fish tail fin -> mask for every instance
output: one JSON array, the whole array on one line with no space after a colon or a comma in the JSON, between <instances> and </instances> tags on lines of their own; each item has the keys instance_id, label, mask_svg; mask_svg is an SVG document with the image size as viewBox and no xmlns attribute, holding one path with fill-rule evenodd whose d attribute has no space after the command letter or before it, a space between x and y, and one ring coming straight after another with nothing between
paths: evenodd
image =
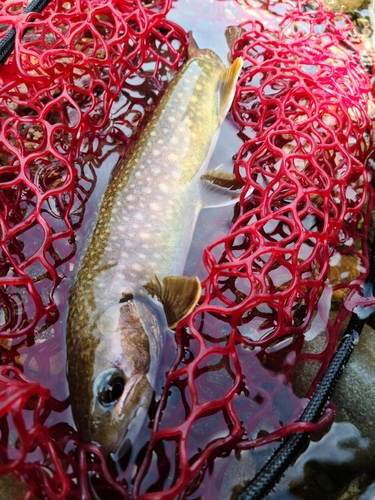
<instances>
[{"instance_id":1,"label":"fish tail fin","mask_svg":"<svg viewBox=\"0 0 375 500\"><path fill-rule=\"evenodd\" d=\"M243 65L243 59L239 56L232 64L228 69L221 73L220 78L220 87L219 91L220 95L219 114L220 121L223 121L229 110L231 106L234 97L236 84L241 70Z\"/></svg>"}]
</instances>

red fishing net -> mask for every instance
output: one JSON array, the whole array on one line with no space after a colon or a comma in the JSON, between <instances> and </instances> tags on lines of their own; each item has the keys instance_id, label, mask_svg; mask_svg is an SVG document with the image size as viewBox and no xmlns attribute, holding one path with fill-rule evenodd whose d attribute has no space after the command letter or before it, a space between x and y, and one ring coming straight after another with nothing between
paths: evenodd
<instances>
[{"instance_id":1,"label":"red fishing net","mask_svg":"<svg viewBox=\"0 0 375 500\"><path fill-rule=\"evenodd\" d=\"M313 5L287 13L278 32L266 30L258 21L244 25L244 33L233 47L232 57L243 56L245 63L232 110L243 140L234 169L245 185L229 234L206 247L203 258L207 274L201 304L176 330L177 356L172 364L173 351L163 359L159 384L165 386L160 399L151 406L147 429L120 463L107 465L100 449L80 442L70 420L65 373L63 319L70 274L76 262L75 250L90 229L90 214L95 212L111 168L140 129L172 73L186 59L186 33L165 18L171 2L91 0L53 2L42 14L21 15L27 2L12 0L1 5L0 29L4 36L11 25L17 28L15 51L0 73L0 202L1 240L0 313L2 369L0 375L0 473L14 471L28 486L28 498L123 498L128 499L217 498L223 479L235 458L234 450L255 447L299 429L305 429L307 424L290 425L300 414L307 401L296 396L295 376L308 361L317 366L306 392L310 395L336 349L340 325L349 312L343 307L331 323L327 311L319 311L329 330L318 353L308 351L303 333L309 328L319 298L326 304L339 289L358 289L368 268L366 237L372 203L366 164L373 151L373 109L370 80L362 64L358 44L348 19ZM355 260L359 270L353 283L346 277L327 285L329 264L347 256ZM21 366L27 378L13 368Z\"/></svg>"}]
</instances>

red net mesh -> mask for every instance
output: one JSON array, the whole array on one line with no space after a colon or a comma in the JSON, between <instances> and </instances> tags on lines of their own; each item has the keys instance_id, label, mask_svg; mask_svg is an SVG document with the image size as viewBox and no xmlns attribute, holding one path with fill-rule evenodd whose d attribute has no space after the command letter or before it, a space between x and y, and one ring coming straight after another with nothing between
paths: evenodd
<instances>
[{"instance_id":1,"label":"red net mesh","mask_svg":"<svg viewBox=\"0 0 375 500\"><path fill-rule=\"evenodd\" d=\"M295 9L286 15L278 31L267 31L258 21L244 25L244 33L234 46L232 56L242 55L245 61L232 110L244 142L237 156L235 171L245 184L230 233L208 246L202 259L207 273L201 305L176 329L177 357L173 362L173 351L164 355L158 384L165 387L160 400L151 406L148 427L123 460L109 468L101 452L95 446L81 443L70 423L64 365L62 320L69 276L76 261L75 250L89 230L88 217L95 210L110 169L138 132L171 74L186 59L186 36L182 29L165 19L171 3L160 0L147 6L140 1L91 0L52 2L42 15L21 15L26 2L13 0L0 6L2 32L16 25L18 32L14 54L1 71L0 204L1 237L0 284L1 369L0 442L1 474L13 470L29 486L28 498L35 494L43 498L140 498L145 499L216 498L224 475L234 457L233 450L255 447L309 425L292 423L300 414L307 400L296 396L294 382L300 366L312 361L317 367L305 394L310 395L335 351L340 325L349 312L343 307L332 322L324 313L328 330L323 348L317 353L306 350L303 333L309 326L319 298L321 303L340 289L358 289L368 268L366 235L372 203L365 164L373 152L373 109L370 80L360 60L360 48L347 18L333 14L316 5L316 10ZM339 256L355 259L360 276L353 282L326 282L331 260ZM23 368L30 380L13 368L14 364Z\"/></svg>"}]
</instances>

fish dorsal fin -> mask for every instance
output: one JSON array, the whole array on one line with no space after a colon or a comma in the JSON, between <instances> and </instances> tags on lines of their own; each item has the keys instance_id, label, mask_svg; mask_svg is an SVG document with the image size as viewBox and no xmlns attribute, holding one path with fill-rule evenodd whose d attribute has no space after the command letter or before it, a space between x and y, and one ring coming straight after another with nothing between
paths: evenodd
<instances>
[{"instance_id":1,"label":"fish dorsal fin","mask_svg":"<svg viewBox=\"0 0 375 500\"><path fill-rule=\"evenodd\" d=\"M223 121L229 110L231 106L234 96L236 84L241 70L242 69L243 61L242 57L238 57L232 64L228 69L221 73L220 78L220 90L219 117L221 121Z\"/></svg>"},{"instance_id":2,"label":"fish dorsal fin","mask_svg":"<svg viewBox=\"0 0 375 500\"><path fill-rule=\"evenodd\" d=\"M156 296L163 305L167 321L169 328L175 328L179 322L189 314L197 304L201 294L201 286L198 277L172 276L164 277L161 284L156 275L154 281L150 279L144 287L152 297Z\"/></svg>"},{"instance_id":3,"label":"fish dorsal fin","mask_svg":"<svg viewBox=\"0 0 375 500\"><path fill-rule=\"evenodd\" d=\"M223 187L232 191L241 190L244 184L237 180L236 176L232 173L220 170L207 170L201 177L202 180L208 181L218 186Z\"/></svg>"}]
</instances>

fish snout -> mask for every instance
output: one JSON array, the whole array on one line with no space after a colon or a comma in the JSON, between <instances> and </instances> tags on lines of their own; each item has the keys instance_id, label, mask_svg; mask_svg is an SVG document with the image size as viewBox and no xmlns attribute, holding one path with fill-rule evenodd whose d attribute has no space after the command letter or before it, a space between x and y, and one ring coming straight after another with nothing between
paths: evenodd
<instances>
[{"instance_id":1,"label":"fish snout","mask_svg":"<svg viewBox=\"0 0 375 500\"><path fill-rule=\"evenodd\" d=\"M84 438L101 446L106 453L121 451L120 457L127 450L142 426L153 396L153 389L148 380L147 375L142 376L133 386L130 392L125 391L119 396L122 384L119 380L119 375L115 368L113 371L107 370L107 373L101 375L97 383L98 389L96 393L97 397L94 403L93 411L86 422L86 428L79 431ZM127 446L123 447L125 442L127 442Z\"/></svg>"}]
</instances>

